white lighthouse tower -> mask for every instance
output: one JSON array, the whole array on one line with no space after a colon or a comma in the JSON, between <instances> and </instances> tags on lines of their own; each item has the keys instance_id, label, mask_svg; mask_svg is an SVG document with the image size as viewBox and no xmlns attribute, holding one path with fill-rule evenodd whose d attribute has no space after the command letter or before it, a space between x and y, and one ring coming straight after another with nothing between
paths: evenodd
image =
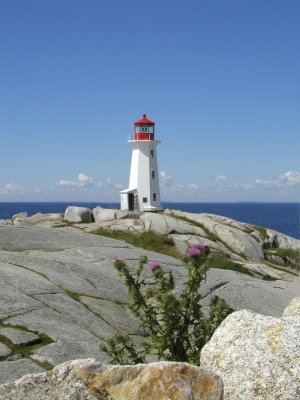
<instances>
[{"instance_id":1,"label":"white lighthouse tower","mask_svg":"<svg viewBox=\"0 0 300 400\"><path fill-rule=\"evenodd\" d=\"M130 174L129 184L129 188L120 192L121 194L121 210L140 211L158 211L162 209L161 207L158 170L157 157L157 152L156 148L160 141L155 139L154 130L155 123L148 119L145 113L142 118L134 123L134 139L129 138L128 142L132 145L132 154Z\"/></svg>"}]
</instances>

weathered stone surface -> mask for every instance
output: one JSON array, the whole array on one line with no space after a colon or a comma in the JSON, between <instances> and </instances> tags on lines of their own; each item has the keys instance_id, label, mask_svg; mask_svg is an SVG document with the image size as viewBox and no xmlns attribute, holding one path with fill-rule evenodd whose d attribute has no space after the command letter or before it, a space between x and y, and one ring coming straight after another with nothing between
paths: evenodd
<instances>
[{"instance_id":1,"label":"weathered stone surface","mask_svg":"<svg viewBox=\"0 0 300 400\"><path fill-rule=\"evenodd\" d=\"M166 215L161 214L149 213L145 213L140 217L143 222L146 230L155 232L161 234L169 234L173 233L182 234L193 234L204 237L207 237L207 235L203 229L199 227L193 225L179 219L176 219Z\"/></svg>"},{"instance_id":2,"label":"weathered stone surface","mask_svg":"<svg viewBox=\"0 0 300 400\"><path fill-rule=\"evenodd\" d=\"M68 206L66 210L65 209L64 219L69 222L76 223L81 222L85 223L92 222L92 213L90 209L85 207L82 207Z\"/></svg>"},{"instance_id":3,"label":"weathered stone surface","mask_svg":"<svg viewBox=\"0 0 300 400\"><path fill-rule=\"evenodd\" d=\"M3 225L11 225L14 223L10 220L8 220L0 219L0 226Z\"/></svg>"},{"instance_id":4,"label":"weathered stone surface","mask_svg":"<svg viewBox=\"0 0 300 400\"><path fill-rule=\"evenodd\" d=\"M17 214L17 218L16 216L13 217L13 221L14 225L19 226L35 226L51 228L63 222L63 214L59 213L50 213L46 214L38 213L34 215L29 217L25 216L22 216L23 213Z\"/></svg>"},{"instance_id":5,"label":"weathered stone surface","mask_svg":"<svg viewBox=\"0 0 300 400\"><path fill-rule=\"evenodd\" d=\"M201 365L212 370L221 376L224 382L225 399L255 400L272 399L300 399L300 318L278 318L259 315L247 310L243 310L234 313L227 317L216 331L209 343L204 346L201 353Z\"/></svg>"},{"instance_id":6,"label":"weathered stone surface","mask_svg":"<svg viewBox=\"0 0 300 400\"><path fill-rule=\"evenodd\" d=\"M286 308L283 313L283 317L299 317L300 319L300 297L295 297L291 302Z\"/></svg>"},{"instance_id":7,"label":"weathered stone surface","mask_svg":"<svg viewBox=\"0 0 300 400\"><path fill-rule=\"evenodd\" d=\"M95 207L92 212L95 221L96 223L100 223L106 221L111 221L116 219L116 214L117 210L111 209L106 209L99 206Z\"/></svg>"},{"instance_id":8,"label":"weathered stone surface","mask_svg":"<svg viewBox=\"0 0 300 400\"><path fill-rule=\"evenodd\" d=\"M95 357L104 362L108 361L108 356L99 350L99 345L119 329L128 331L136 336L141 333L136 322L125 309L125 305L128 300L126 287L118 276L112 262L113 256L119 256L131 264L135 264L143 254L147 254L151 260L160 262L168 270L172 270L176 277L177 269L181 270L181 262L170 257L139 249L123 242L103 237L70 231L61 228L49 229L34 227L22 227L8 226L0 228L0 315L3 324L22 326L27 329L49 336L54 342L34 350L31 355L32 359L56 365L67 360L83 357ZM4 370L0 365L0 379ZM14 364L17 369L18 364Z\"/></svg>"},{"instance_id":9,"label":"weathered stone surface","mask_svg":"<svg viewBox=\"0 0 300 400\"><path fill-rule=\"evenodd\" d=\"M186 251L188 247L190 247L195 244L199 243L206 246L209 246L212 251L214 250L226 252L225 253L231 254L231 252L220 242L215 242L208 239L204 237L196 236L198 235L176 234L170 234L169 237L172 238L177 248L184 254Z\"/></svg>"},{"instance_id":10,"label":"weathered stone surface","mask_svg":"<svg viewBox=\"0 0 300 400\"><path fill-rule=\"evenodd\" d=\"M203 302L206 305L214 294L225 299L234 310L249 309L255 312L266 315L281 316L283 311L295 296L299 295L300 278L282 272L283 274L280 280L270 281L256 278L237 272L229 270L223 270L216 268L208 270L205 285L201 286L200 291L204 298Z\"/></svg>"},{"instance_id":11,"label":"weathered stone surface","mask_svg":"<svg viewBox=\"0 0 300 400\"><path fill-rule=\"evenodd\" d=\"M28 217L28 213L26 212L23 212L13 215L11 219L12 219L12 222L14 222L18 220L23 219Z\"/></svg>"},{"instance_id":12,"label":"weathered stone surface","mask_svg":"<svg viewBox=\"0 0 300 400\"><path fill-rule=\"evenodd\" d=\"M267 232L270 237L272 241L276 240L278 247L288 249L299 250L299 259L300 257L300 240L298 240L294 238L275 231L273 230L267 229Z\"/></svg>"},{"instance_id":13,"label":"weathered stone surface","mask_svg":"<svg viewBox=\"0 0 300 400\"><path fill-rule=\"evenodd\" d=\"M126 311L127 289L113 267L112 260L114 256L119 256L131 265L135 265L140 256L146 254L150 260L160 262L165 271L171 271L180 289L186 277L186 271L179 260L167 256L136 248L124 242L85 233L85 229L95 229L100 226L127 231L140 232L145 230L142 219L130 213L126 218L98 223L81 223L66 227L52 229L39 227L39 225L29 226L0 225L0 317L4 325L19 325L25 329L49 336L54 342L36 349L31 354L32 360L45 361L53 365L75 358L93 357L103 362L108 362L107 356L99 350L99 345L117 330L124 330L140 340L140 331L136 320ZM199 236L192 231L196 227L182 221L183 227L175 221L175 228L192 229L190 234L170 234L177 244L182 246L181 251L185 251L186 247L199 241L219 251L223 251L257 273L277 279L276 281L266 281L229 270L212 269L208 272L206 281L201 288L205 307L214 294L223 298L235 309L248 308L260 313L279 316L290 300L299 294L300 278L264 265L262 261L257 262L241 259L221 242ZM241 226L227 220L229 228L238 230ZM163 221L168 223L168 229L172 226L169 221L170 216L164 215ZM221 224L220 218L208 216L209 220ZM0 366L0 379L4 369ZM251 229L246 226L244 233ZM35 220L42 221L42 216Z\"/></svg>"},{"instance_id":14,"label":"weathered stone surface","mask_svg":"<svg viewBox=\"0 0 300 400\"><path fill-rule=\"evenodd\" d=\"M44 369L31 360L27 358L25 358L14 361L3 361L0 365L0 371L1 369L0 378L0 384L8 382L12 382L26 374L34 373L38 373L44 371ZM18 397L19 395L16 387L11 391L9 393L7 399L18 399L23 400L27 399L23 391L22 397ZM0 385L0 398L2 400L6 399L5 391L2 390Z\"/></svg>"},{"instance_id":15,"label":"weathered stone surface","mask_svg":"<svg viewBox=\"0 0 300 400\"><path fill-rule=\"evenodd\" d=\"M201 224L213 234L217 236L221 241L226 243L234 252L241 253L249 258L258 259L264 259L264 256L261 243L257 242L252 236L247 233L245 224L240 223L231 219L210 214L195 214L186 212L176 211L175 214L195 221Z\"/></svg>"},{"instance_id":16,"label":"weathered stone surface","mask_svg":"<svg viewBox=\"0 0 300 400\"><path fill-rule=\"evenodd\" d=\"M39 336L31 332L25 331L19 329L9 328L0 328L0 335L4 336L10 340L13 344L18 345L27 344L31 344L36 342L40 340Z\"/></svg>"},{"instance_id":17,"label":"weathered stone surface","mask_svg":"<svg viewBox=\"0 0 300 400\"><path fill-rule=\"evenodd\" d=\"M11 349L3 343L0 342L0 359L9 355L10 353L11 355Z\"/></svg>"},{"instance_id":18,"label":"weathered stone surface","mask_svg":"<svg viewBox=\"0 0 300 400\"><path fill-rule=\"evenodd\" d=\"M133 366L113 366L97 363L93 360L78 360L60 365L50 372L32 375L28 375L13 383L0 386L0 400L48 400L52 399L61 400L94 400L98 399L105 400L188 400L192 399L203 400L221 400L223 396L223 384L219 376L202 368L183 363L175 363L165 362L146 364L141 364Z\"/></svg>"},{"instance_id":19,"label":"weathered stone surface","mask_svg":"<svg viewBox=\"0 0 300 400\"><path fill-rule=\"evenodd\" d=\"M251 271L259 274L267 278L276 279L274 280L281 279L285 277L286 277L286 273L282 271L278 270L275 269L265 264L252 262L251 263L243 261L245 262L241 263L244 267Z\"/></svg>"}]
</instances>

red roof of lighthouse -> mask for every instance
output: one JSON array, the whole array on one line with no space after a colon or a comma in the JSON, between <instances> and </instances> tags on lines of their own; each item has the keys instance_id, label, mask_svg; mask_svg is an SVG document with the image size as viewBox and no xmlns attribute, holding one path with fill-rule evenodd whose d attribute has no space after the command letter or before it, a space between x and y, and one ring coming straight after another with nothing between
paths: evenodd
<instances>
[{"instance_id":1,"label":"red roof of lighthouse","mask_svg":"<svg viewBox=\"0 0 300 400\"><path fill-rule=\"evenodd\" d=\"M146 114L143 114L143 118L142 118L134 123L135 126L142 125L147 124L145 125L150 125L154 126L156 124L150 120L146 117Z\"/></svg>"}]
</instances>

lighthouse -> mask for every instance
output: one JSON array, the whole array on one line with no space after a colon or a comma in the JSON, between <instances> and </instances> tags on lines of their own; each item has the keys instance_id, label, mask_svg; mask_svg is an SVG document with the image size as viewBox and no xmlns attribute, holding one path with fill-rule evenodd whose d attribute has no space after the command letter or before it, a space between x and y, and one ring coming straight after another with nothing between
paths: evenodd
<instances>
[{"instance_id":1,"label":"lighthouse","mask_svg":"<svg viewBox=\"0 0 300 400\"><path fill-rule=\"evenodd\" d=\"M155 123L148 119L145 113L142 118L134 123L134 136L132 140L129 136L128 142L132 147L132 153L129 184L129 188L120 192L121 196L121 210L138 211L157 211L162 210L161 206L157 157L157 145L161 142L155 138Z\"/></svg>"}]
</instances>

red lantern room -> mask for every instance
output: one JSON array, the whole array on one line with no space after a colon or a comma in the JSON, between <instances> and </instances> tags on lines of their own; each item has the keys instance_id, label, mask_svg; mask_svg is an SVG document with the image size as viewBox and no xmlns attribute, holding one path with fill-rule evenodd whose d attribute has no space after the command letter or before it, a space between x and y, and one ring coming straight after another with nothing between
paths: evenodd
<instances>
[{"instance_id":1,"label":"red lantern room","mask_svg":"<svg viewBox=\"0 0 300 400\"><path fill-rule=\"evenodd\" d=\"M154 127L155 123L150 120L146 117L146 114L143 114L143 118L142 118L134 123L135 127L135 133L134 140L154 140Z\"/></svg>"}]
</instances>

